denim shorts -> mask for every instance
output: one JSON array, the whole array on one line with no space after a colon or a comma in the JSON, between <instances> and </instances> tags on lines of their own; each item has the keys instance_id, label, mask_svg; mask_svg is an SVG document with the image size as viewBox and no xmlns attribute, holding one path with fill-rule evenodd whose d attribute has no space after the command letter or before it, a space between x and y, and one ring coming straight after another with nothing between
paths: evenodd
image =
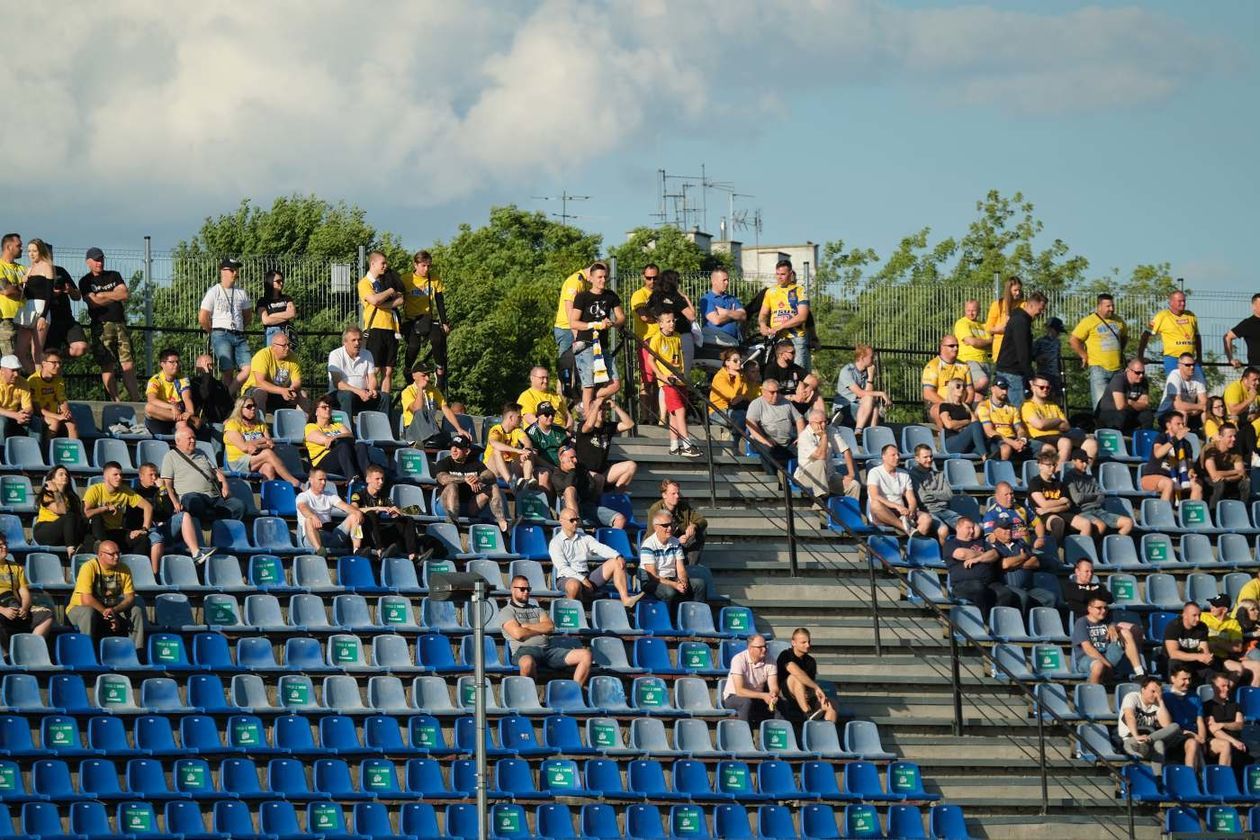
<instances>
[{"instance_id":1,"label":"denim shorts","mask_svg":"<svg viewBox=\"0 0 1260 840\"><path fill-rule=\"evenodd\" d=\"M251 360L251 354L246 336L240 332L235 332L215 328L211 332L211 348L220 372L232 371L249 367Z\"/></svg>"},{"instance_id":2,"label":"denim shorts","mask_svg":"<svg viewBox=\"0 0 1260 840\"><path fill-rule=\"evenodd\" d=\"M575 359L580 381L582 388L595 388L594 373L594 348L589 346L577 354ZM607 370L609 381L615 381L619 379L615 364L615 360L605 355L604 359Z\"/></svg>"}]
</instances>

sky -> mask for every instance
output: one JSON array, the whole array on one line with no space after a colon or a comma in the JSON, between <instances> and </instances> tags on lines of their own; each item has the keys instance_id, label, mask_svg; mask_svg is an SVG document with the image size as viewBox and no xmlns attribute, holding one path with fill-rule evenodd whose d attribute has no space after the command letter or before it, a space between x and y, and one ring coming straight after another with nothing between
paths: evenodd
<instances>
[{"instance_id":1,"label":"sky","mask_svg":"<svg viewBox=\"0 0 1260 840\"><path fill-rule=\"evenodd\" d=\"M659 169L731 184L740 211L760 211L764 229L734 231L745 242L843 241L887 255L904 235L930 225L935 236L962 235L987 191L1023 192L1054 237L1091 261L1091 276L1164 260L1195 289L1260 290L1253 268L1260 172L1255 149L1260 120L1260 4L1244 0L1205 3L849 2L842 0L630 0L497 3L385 0L374 2L60 2L52 5L0 0L10 33L0 71L0 92L11 106L3 148L9 170L0 227L65 245L138 248L147 233L160 251L195 233L204 217L232 211L244 197L266 206L277 196L301 192L360 205L372 223L418 248L486 220L490 207L507 204L559 214L561 191L591 198L568 205L578 225L618 244L630 228L655 223ZM713 189L706 228L716 234L728 197Z\"/></svg>"}]
</instances>

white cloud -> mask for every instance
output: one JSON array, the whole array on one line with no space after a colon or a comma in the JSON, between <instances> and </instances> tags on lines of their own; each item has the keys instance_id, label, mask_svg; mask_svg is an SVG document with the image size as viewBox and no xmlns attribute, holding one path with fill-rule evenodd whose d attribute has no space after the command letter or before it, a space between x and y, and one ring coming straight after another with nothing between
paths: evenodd
<instances>
[{"instance_id":1,"label":"white cloud","mask_svg":"<svg viewBox=\"0 0 1260 840\"><path fill-rule=\"evenodd\" d=\"M1085 8L1060 14L992 9L981 6L906 8L881 3L619 0L599 4L567 0L520 4L424 2L135 2L6 4L7 31L55 33L55 38L11 37L0 70L0 94L15 109L5 134L5 161L33 201L65 201L35 187L64 184L159 204L193 197L226 200L292 191L369 195L421 206L458 199L490 186L527 182L539 173L559 174L650 141L658 133L690 130L734 116L751 125L782 115L792 92L891 82L921 87L943 102L997 106L1016 113L1049 113L1129 105L1167 97L1220 66L1221 45L1188 33L1173 20L1142 8Z\"/></svg>"}]
</instances>

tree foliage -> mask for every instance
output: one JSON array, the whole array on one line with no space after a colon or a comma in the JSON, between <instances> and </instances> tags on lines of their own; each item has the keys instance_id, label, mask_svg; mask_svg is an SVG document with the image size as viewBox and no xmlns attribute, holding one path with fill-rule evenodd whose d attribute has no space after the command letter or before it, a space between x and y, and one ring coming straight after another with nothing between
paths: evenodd
<instances>
[{"instance_id":1,"label":"tree foliage","mask_svg":"<svg viewBox=\"0 0 1260 840\"><path fill-rule=\"evenodd\" d=\"M733 269L730 254L705 252L682 231L670 225L657 228L641 227L632 230L623 244L609 248L608 257L616 259L619 275L637 276L648 263L655 263L662 269L673 269L684 275L710 271L719 268Z\"/></svg>"}]
</instances>

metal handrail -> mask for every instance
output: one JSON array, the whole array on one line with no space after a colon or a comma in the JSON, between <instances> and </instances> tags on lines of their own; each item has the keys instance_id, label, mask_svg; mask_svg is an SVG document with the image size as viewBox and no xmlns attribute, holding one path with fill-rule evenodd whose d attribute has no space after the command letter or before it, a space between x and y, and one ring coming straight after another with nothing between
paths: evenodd
<instances>
[{"instance_id":1,"label":"metal handrail","mask_svg":"<svg viewBox=\"0 0 1260 840\"><path fill-rule=\"evenodd\" d=\"M1045 749L1044 721L1047 714L1071 737L1073 732L1071 723L1060 716L1054 709L1046 708L1038 697L1001 662L989 654L984 646L967 631L953 622L947 614L903 572L874 551L828 508L824 509L834 531L838 525L844 536L852 539L859 553L865 556L870 574L871 600L877 655L881 655L879 607L874 576L874 560L917 596L939 622L944 625L951 641L952 676L956 735L962 735L961 691L957 640L960 635L970 648L986 663L1003 674L1029 701L1037 717L1039 748L1039 764L1042 792L1042 816L1048 812L1048 782ZM797 576L796 539L793 518L791 479L784 464L780 463L726 413L690 384L680 373L678 379L681 387L711 413L715 413L725 421L732 434L741 438L762 454L762 461L777 473L785 489L791 575ZM1100 763L1126 794L1129 839L1135 838L1132 786L1112 761L1096 755L1096 763ZM652 356L668 366L669 362L627 330L624 340L632 346L644 349ZM711 453L709 454L709 471L713 470ZM833 566L832 571L841 571Z\"/></svg>"}]
</instances>

